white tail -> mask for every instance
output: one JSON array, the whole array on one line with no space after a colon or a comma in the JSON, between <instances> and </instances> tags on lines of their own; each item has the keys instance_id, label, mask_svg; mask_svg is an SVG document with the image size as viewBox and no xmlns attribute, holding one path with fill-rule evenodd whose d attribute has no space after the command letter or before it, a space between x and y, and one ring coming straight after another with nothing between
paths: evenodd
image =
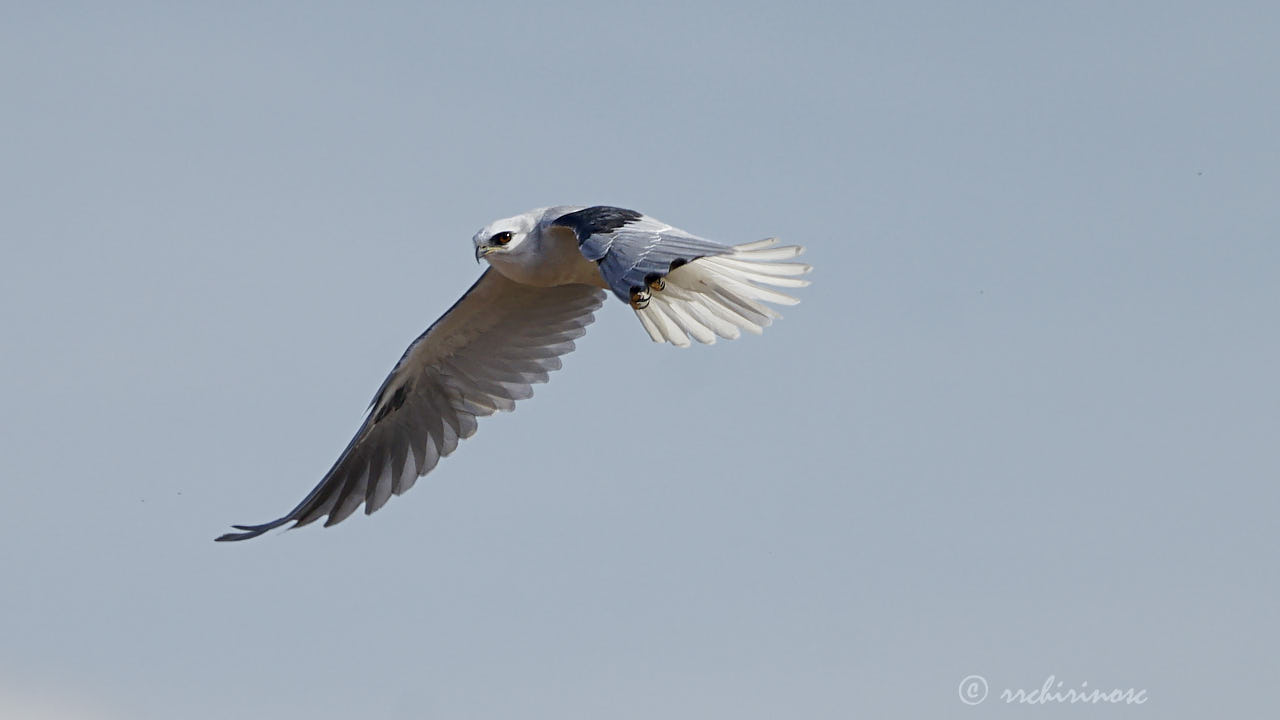
<instances>
[{"instance_id":1,"label":"white tail","mask_svg":"<svg viewBox=\"0 0 1280 720\"><path fill-rule=\"evenodd\" d=\"M810 282L800 277L810 271L810 265L794 262L777 262L797 257L805 249L800 246L777 246L777 238L772 238L732 247L732 253L700 258L672 270L665 278L665 286L652 291L648 306L634 311L654 342L668 342L680 347L690 346L690 338L706 344L715 343L716 336L735 340L743 329L759 335L780 314L761 302L783 305L797 305L798 299L761 285L790 288L807 286Z\"/></svg>"}]
</instances>

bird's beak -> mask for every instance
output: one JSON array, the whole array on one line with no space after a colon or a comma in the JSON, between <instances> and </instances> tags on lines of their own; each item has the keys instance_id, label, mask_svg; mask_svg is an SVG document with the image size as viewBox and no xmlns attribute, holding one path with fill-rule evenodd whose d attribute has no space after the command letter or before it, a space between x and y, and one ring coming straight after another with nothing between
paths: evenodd
<instances>
[{"instance_id":1,"label":"bird's beak","mask_svg":"<svg viewBox=\"0 0 1280 720\"><path fill-rule=\"evenodd\" d=\"M491 246L478 245L475 250L475 259L478 264L484 257L493 252L494 248Z\"/></svg>"}]
</instances>

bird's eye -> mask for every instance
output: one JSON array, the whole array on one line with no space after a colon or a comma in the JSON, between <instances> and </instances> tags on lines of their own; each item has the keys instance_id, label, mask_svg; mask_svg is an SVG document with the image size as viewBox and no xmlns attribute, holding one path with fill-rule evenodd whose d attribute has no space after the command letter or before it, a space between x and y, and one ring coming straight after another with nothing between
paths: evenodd
<instances>
[{"instance_id":1,"label":"bird's eye","mask_svg":"<svg viewBox=\"0 0 1280 720\"><path fill-rule=\"evenodd\" d=\"M506 245L512 240L513 236L512 232L506 231L496 234L490 239L491 244L498 245Z\"/></svg>"}]
</instances>

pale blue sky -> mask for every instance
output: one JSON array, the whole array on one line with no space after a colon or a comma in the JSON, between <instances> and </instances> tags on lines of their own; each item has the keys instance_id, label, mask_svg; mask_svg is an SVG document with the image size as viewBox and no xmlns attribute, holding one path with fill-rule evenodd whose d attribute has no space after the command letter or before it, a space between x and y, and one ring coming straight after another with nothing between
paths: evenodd
<instances>
[{"instance_id":1,"label":"pale blue sky","mask_svg":"<svg viewBox=\"0 0 1280 720\"><path fill-rule=\"evenodd\" d=\"M676 4L573 3L477 7L398 4L5 4L0 13L1 355L0 484L0 716L68 718L623 718L1090 717L1101 709L1004 707L999 689L1039 687L1050 673L1074 686L1147 688L1147 705L1105 710L1119 717L1254 716L1275 705L1280 434L1280 202L1280 12L1271 4L1090 3ZM451 459L377 514L228 546L211 542L233 522L266 521L291 508L331 464L401 350L475 279L470 234L491 219L557 203L618 203L724 242L776 235L808 246L814 284L766 335L683 351L652 344L627 308L612 300L559 374L513 414L490 419ZM976 709L961 704L956 687L970 673L987 677L994 696Z\"/></svg>"}]
</instances>

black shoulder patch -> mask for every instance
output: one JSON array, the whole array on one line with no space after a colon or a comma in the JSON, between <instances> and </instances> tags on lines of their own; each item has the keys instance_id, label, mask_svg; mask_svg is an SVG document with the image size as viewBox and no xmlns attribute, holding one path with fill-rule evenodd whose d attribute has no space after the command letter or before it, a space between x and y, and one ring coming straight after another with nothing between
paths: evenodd
<instances>
[{"instance_id":1,"label":"black shoulder patch","mask_svg":"<svg viewBox=\"0 0 1280 720\"><path fill-rule=\"evenodd\" d=\"M592 235L612 232L643 217L641 213L631 210L609 206L594 206L563 215L551 224L572 229L581 243Z\"/></svg>"},{"instance_id":2,"label":"black shoulder patch","mask_svg":"<svg viewBox=\"0 0 1280 720\"><path fill-rule=\"evenodd\" d=\"M378 409L373 421L376 424L393 412L399 409L405 402L411 389L410 385L407 383L398 387L384 405Z\"/></svg>"}]
</instances>

